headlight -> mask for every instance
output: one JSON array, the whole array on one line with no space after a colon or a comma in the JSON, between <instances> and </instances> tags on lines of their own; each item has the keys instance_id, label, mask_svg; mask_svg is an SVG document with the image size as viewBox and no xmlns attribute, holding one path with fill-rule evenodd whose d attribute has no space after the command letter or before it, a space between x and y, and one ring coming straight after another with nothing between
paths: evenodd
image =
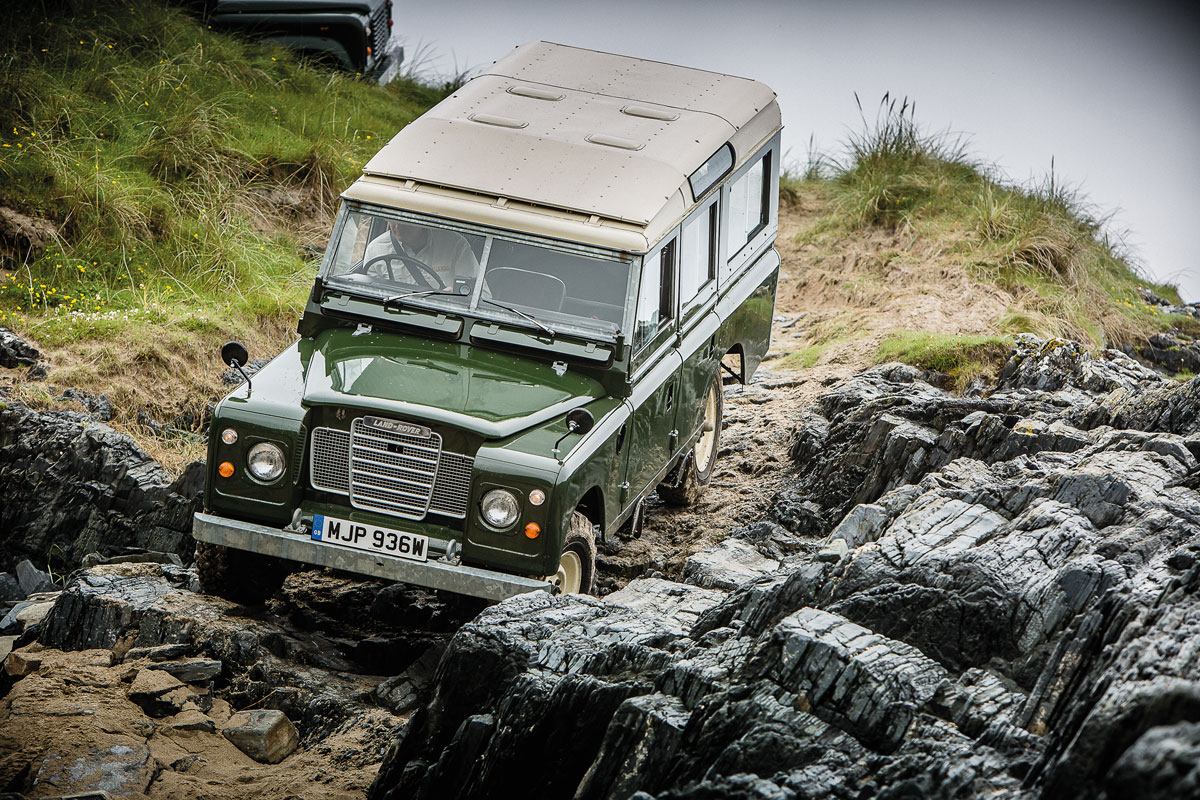
<instances>
[{"instance_id":1,"label":"headlight","mask_svg":"<svg viewBox=\"0 0 1200 800\"><path fill-rule=\"evenodd\" d=\"M247 459L248 468L252 476L261 481L274 481L283 474L285 466L284 454L280 448L274 444L262 442L257 444L250 448Z\"/></svg>"},{"instance_id":2,"label":"headlight","mask_svg":"<svg viewBox=\"0 0 1200 800\"><path fill-rule=\"evenodd\" d=\"M510 492L499 489L495 489L486 493L482 499L481 504L482 515L485 521L494 528L502 529L507 528L516 522L519 512L519 505L516 497Z\"/></svg>"}]
</instances>

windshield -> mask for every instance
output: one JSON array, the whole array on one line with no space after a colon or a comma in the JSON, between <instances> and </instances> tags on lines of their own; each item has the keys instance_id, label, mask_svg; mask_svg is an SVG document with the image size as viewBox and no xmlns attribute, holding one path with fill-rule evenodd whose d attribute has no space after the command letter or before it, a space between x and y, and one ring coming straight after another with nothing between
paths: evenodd
<instances>
[{"instance_id":1,"label":"windshield","mask_svg":"<svg viewBox=\"0 0 1200 800\"><path fill-rule=\"evenodd\" d=\"M455 312L469 311L482 317L553 331L615 338L624 321L631 257L588 248L588 255L554 243L481 231L414 216L386 217L359 211L345 211L330 243L323 277L329 285L388 301L389 305L414 305Z\"/></svg>"}]
</instances>

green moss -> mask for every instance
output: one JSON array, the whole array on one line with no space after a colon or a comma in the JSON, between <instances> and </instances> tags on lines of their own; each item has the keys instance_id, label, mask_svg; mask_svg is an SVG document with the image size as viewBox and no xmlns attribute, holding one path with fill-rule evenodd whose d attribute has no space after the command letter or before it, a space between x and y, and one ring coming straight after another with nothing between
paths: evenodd
<instances>
[{"instance_id":1,"label":"green moss","mask_svg":"<svg viewBox=\"0 0 1200 800\"><path fill-rule=\"evenodd\" d=\"M919 331L899 331L891 334L881 343L875 357L876 363L898 361L951 376L956 389L964 389L976 376L996 374L1006 360L1013 345L1013 339L1006 336L955 336Z\"/></svg>"}]
</instances>

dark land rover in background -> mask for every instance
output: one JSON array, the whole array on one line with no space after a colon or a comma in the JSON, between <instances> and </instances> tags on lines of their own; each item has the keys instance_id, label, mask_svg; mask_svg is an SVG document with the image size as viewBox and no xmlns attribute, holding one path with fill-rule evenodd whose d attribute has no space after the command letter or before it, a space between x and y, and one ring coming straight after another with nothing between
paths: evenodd
<instances>
[{"instance_id":1,"label":"dark land rover in background","mask_svg":"<svg viewBox=\"0 0 1200 800\"><path fill-rule=\"evenodd\" d=\"M280 44L308 56L361 74L378 74L393 62L403 59L403 49L398 47L392 53L391 36L393 2L389 0L206 0L205 15L212 28Z\"/></svg>"}]
</instances>

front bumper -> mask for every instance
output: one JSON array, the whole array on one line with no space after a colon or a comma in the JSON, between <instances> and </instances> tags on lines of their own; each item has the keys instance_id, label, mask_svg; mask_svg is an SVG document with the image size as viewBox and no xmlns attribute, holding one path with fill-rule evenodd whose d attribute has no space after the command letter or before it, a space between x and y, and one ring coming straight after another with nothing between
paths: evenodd
<instances>
[{"instance_id":1,"label":"front bumper","mask_svg":"<svg viewBox=\"0 0 1200 800\"><path fill-rule=\"evenodd\" d=\"M304 535L253 523L198 512L194 515L193 538L199 541L322 567L337 569L359 574L498 601L514 595L534 591L551 591L549 582L438 560L420 562L317 542Z\"/></svg>"}]
</instances>

